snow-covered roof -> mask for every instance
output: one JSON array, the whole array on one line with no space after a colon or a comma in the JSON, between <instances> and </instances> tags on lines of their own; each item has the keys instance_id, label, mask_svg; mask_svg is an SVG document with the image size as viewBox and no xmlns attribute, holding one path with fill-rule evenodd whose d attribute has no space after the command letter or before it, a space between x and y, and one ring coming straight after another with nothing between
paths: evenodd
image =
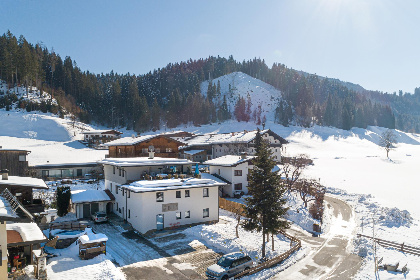
<instances>
[{"instance_id":1,"label":"snow-covered roof","mask_svg":"<svg viewBox=\"0 0 420 280\"><path fill-rule=\"evenodd\" d=\"M9 230L13 230L17 232L21 235L23 242L34 241L46 240L47 239L41 230L36 223L7 223L6 225L6 229Z\"/></svg>"},{"instance_id":2,"label":"snow-covered roof","mask_svg":"<svg viewBox=\"0 0 420 280\"><path fill-rule=\"evenodd\" d=\"M102 164L124 167L149 166L164 165L169 165L190 164L195 163L187 159L168 158L156 157L152 159L145 157L136 157L134 158L107 158L98 162Z\"/></svg>"},{"instance_id":3,"label":"snow-covered roof","mask_svg":"<svg viewBox=\"0 0 420 280\"><path fill-rule=\"evenodd\" d=\"M95 162L78 162L74 163L52 163L42 164L30 166L30 168L38 168L36 169L42 168L46 169L57 168L62 168L81 167L90 167L95 166L99 163Z\"/></svg>"},{"instance_id":4,"label":"snow-covered roof","mask_svg":"<svg viewBox=\"0 0 420 280\"><path fill-rule=\"evenodd\" d=\"M255 139L257 132L257 130L252 131L248 131L244 130L246 131L217 134L209 133L210 134L197 135L190 138L181 140L181 141L185 143L189 146L197 146L215 144L224 144L235 143L239 144L248 143ZM269 131L267 130L263 130L259 133L263 134Z\"/></svg>"},{"instance_id":5,"label":"snow-covered roof","mask_svg":"<svg viewBox=\"0 0 420 280\"><path fill-rule=\"evenodd\" d=\"M47 185L45 183L42 179L40 179L29 177L12 176L8 176L8 180L0 180L0 185L22 186L30 187L40 189L48 189Z\"/></svg>"},{"instance_id":6,"label":"snow-covered roof","mask_svg":"<svg viewBox=\"0 0 420 280\"><path fill-rule=\"evenodd\" d=\"M85 230L85 234L79 237L79 241L83 244L95 243L100 242L105 242L109 239L108 238L105 234L100 233L96 234L94 234L90 228L86 228Z\"/></svg>"},{"instance_id":7,"label":"snow-covered roof","mask_svg":"<svg viewBox=\"0 0 420 280\"><path fill-rule=\"evenodd\" d=\"M105 134L110 133L121 134L123 133L115 130L92 130L90 131L85 131L81 133L84 134Z\"/></svg>"},{"instance_id":8,"label":"snow-covered roof","mask_svg":"<svg viewBox=\"0 0 420 280\"><path fill-rule=\"evenodd\" d=\"M0 196L0 217L17 217L16 213L13 211L9 203L4 197Z\"/></svg>"},{"instance_id":9,"label":"snow-covered roof","mask_svg":"<svg viewBox=\"0 0 420 280\"><path fill-rule=\"evenodd\" d=\"M205 150L191 150L187 151L184 151L185 154L194 155L200 153L204 151L207 151Z\"/></svg>"},{"instance_id":10,"label":"snow-covered roof","mask_svg":"<svg viewBox=\"0 0 420 280\"><path fill-rule=\"evenodd\" d=\"M0 148L0 152L3 151L12 151L25 152L30 153L30 151L21 149L8 149Z\"/></svg>"},{"instance_id":11,"label":"snow-covered roof","mask_svg":"<svg viewBox=\"0 0 420 280\"><path fill-rule=\"evenodd\" d=\"M203 187L220 186L227 184L223 182L211 179L207 179L189 178L184 180L180 179L169 179L149 181L147 180L138 181L134 182L129 185L127 185L121 187L134 192L151 192L171 190L180 189L199 188Z\"/></svg>"},{"instance_id":12,"label":"snow-covered roof","mask_svg":"<svg viewBox=\"0 0 420 280\"><path fill-rule=\"evenodd\" d=\"M243 156L231 155L228 155L220 157L210 160L206 161L202 164L217 166L236 166L239 164L247 162L255 158L257 156L247 156L244 158L241 157Z\"/></svg>"},{"instance_id":13,"label":"snow-covered roof","mask_svg":"<svg viewBox=\"0 0 420 280\"><path fill-rule=\"evenodd\" d=\"M101 190L78 190L74 191L71 191L71 199L72 203L78 203L89 202L110 201L112 200L105 191Z\"/></svg>"},{"instance_id":14,"label":"snow-covered roof","mask_svg":"<svg viewBox=\"0 0 420 280\"><path fill-rule=\"evenodd\" d=\"M135 145L135 144L150 140L160 135L142 135L144 136L134 137L125 137L103 144L106 146L110 146L129 145Z\"/></svg>"}]
</instances>

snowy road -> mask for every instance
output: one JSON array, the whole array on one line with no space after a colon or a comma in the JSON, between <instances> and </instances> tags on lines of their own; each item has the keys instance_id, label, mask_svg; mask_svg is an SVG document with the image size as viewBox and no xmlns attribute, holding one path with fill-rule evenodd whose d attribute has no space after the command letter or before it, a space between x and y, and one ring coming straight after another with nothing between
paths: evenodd
<instances>
[{"instance_id":1,"label":"snowy road","mask_svg":"<svg viewBox=\"0 0 420 280\"><path fill-rule=\"evenodd\" d=\"M326 196L327 207L332 210L333 216L331 219L331 225L328 233L321 237L316 238L308 236L302 233L292 232L292 234L301 239L303 244L308 245L311 249L307 256L300 261L275 276L271 279L293 280L298 279L350 279L359 270L361 263L361 258L350 253L347 249L354 235L355 226L354 215L350 206L344 202L338 199L332 197Z\"/></svg>"}]
</instances>

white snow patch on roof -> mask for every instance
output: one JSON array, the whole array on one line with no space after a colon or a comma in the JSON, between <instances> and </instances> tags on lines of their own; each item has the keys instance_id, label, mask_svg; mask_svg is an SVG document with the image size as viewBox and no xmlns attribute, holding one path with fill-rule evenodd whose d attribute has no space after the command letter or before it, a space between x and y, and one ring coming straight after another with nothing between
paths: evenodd
<instances>
[{"instance_id":1,"label":"white snow patch on roof","mask_svg":"<svg viewBox=\"0 0 420 280\"><path fill-rule=\"evenodd\" d=\"M35 241L47 239L40 229L37 225L36 223L7 223L6 225L6 229L8 230L12 230L16 231L21 235L23 242L31 241Z\"/></svg>"},{"instance_id":2,"label":"white snow patch on roof","mask_svg":"<svg viewBox=\"0 0 420 280\"><path fill-rule=\"evenodd\" d=\"M129 185L121 186L134 192L147 192L162 191L178 189L195 188L216 186L225 185L226 183L217 181L210 179L205 179L190 178L186 179L171 179L157 180L151 181L145 180L134 182Z\"/></svg>"},{"instance_id":3,"label":"white snow patch on roof","mask_svg":"<svg viewBox=\"0 0 420 280\"><path fill-rule=\"evenodd\" d=\"M194 155L202 152L206 150L190 150L188 151L184 151L185 154Z\"/></svg>"},{"instance_id":4,"label":"white snow patch on roof","mask_svg":"<svg viewBox=\"0 0 420 280\"><path fill-rule=\"evenodd\" d=\"M207 165L224 166L230 166L237 165L242 163L247 162L256 157L257 156L247 156L244 160L241 156L233 155L228 155L220 157L204 162L203 164Z\"/></svg>"},{"instance_id":5,"label":"white snow patch on roof","mask_svg":"<svg viewBox=\"0 0 420 280\"><path fill-rule=\"evenodd\" d=\"M160 135L142 135L144 136L134 137L126 137L115 140L104 144L105 146L109 146L128 145L135 145L135 144L150 140Z\"/></svg>"},{"instance_id":6,"label":"white snow patch on roof","mask_svg":"<svg viewBox=\"0 0 420 280\"><path fill-rule=\"evenodd\" d=\"M92 232L91 228L86 228L85 230L85 234L79 237L79 241L83 244L95 243L100 242L106 242L108 239L108 237L104 234L101 233L95 234Z\"/></svg>"},{"instance_id":7,"label":"white snow patch on roof","mask_svg":"<svg viewBox=\"0 0 420 280\"><path fill-rule=\"evenodd\" d=\"M29 177L12 176L8 176L8 180L0 180L0 185L10 185L23 186L36 188L41 189L48 189L47 185L45 183L42 179L40 179Z\"/></svg>"},{"instance_id":8,"label":"white snow patch on roof","mask_svg":"<svg viewBox=\"0 0 420 280\"><path fill-rule=\"evenodd\" d=\"M185 143L189 146L207 145L216 144L243 144L248 143L254 140L257 134L257 130L252 131L248 131L244 131L219 134L210 133L201 135L194 136L190 138L181 140L181 141ZM265 133L269 130L261 130L260 135Z\"/></svg>"},{"instance_id":9,"label":"white snow patch on roof","mask_svg":"<svg viewBox=\"0 0 420 280\"><path fill-rule=\"evenodd\" d=\"M76 191L72 191L71 197L72 203L94 202L105 201L111 201L111 199L104 190L78 190Z\"/></svg>"}]
</instances>

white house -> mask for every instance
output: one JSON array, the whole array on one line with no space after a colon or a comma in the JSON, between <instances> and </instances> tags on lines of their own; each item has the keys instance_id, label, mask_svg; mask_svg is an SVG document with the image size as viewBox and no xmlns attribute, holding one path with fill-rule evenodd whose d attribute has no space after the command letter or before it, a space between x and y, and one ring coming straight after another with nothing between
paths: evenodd
<instances>
[{"instance_id":1,"label":"white house","mask_svg":"<svg viewBox=\"0 0 420 280\"><path fill-rule=\"evenodd\" d=\"M242 156L230 155L222 156L205 162L202 164L209 165L209 173L213 175L228 181L228 184L221 189L220 196L227 196L232 197L236 194L248 194L248 180L247 180L249 169L253 169L252 160L256 156L247 156L246 154L240 155Z\"/></svg>"},{"instance_id":2,"label":"white house","mask_svg":"<svg viewBox=\"0 0 420 280\"><path fill-rule=\"evenodd\" d=\"M109 190L80 190L76 191L71 191L71 212L75 213L77 219L88 218L94 213L100 211L108 213L111 212L113 202L115 199Z\"/></svg>"},{"instance_id":3,"label":"white house","mask_svg":"<svg viewBox=\"0 0 420 280\"><path fill-rule=\"evenodd\" d=\"M138 181L119 187L119 195L126 199L117 204L118 213L123 215L126 219L135 229L144 234L148 232L181 226L210 222L217 222L219 218L219 202L218 187L225 185L219 181L208 179L189 178L187 179L173 179L155 180L151 181L147 180Z\"/></svg>"}]
</instances>

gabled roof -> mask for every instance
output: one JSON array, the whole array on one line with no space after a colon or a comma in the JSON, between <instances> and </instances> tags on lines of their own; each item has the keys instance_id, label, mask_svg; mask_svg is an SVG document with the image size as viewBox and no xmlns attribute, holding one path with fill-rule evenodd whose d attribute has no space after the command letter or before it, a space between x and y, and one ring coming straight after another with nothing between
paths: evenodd
<instances>
[{"instance_id":1,"label":"gabled roof","mask_svg":"<svg viewBox=\"0 0 420 280\"><path fill-rule=\"evenodd\" d=\"M233 155L227 155L225 156L219 157L214 159L203 162L204 165L221 166L236 166L240 164L248 162L257 157L255 156L246 156L246 158L242 158L241 156Z\"/></svg>"},{"instance_id":2,"label":"gabled roof","mask_svg":"<svg viewBox=\"0 0 420 280\"><path fill-rule=\"evenodd\" d=\"M4 185L15 186L21 186L34 188L39 189L48 189L48 187L42 179L40 179L29 177L12 176L8 176L8 180L0 180L0 186Z\"/></svg>"},{"instance_id":3,"label":"gabled roof","mask_svg":"<svg viewBox=\"0 0 420 280\"><path fill-rule=\"evenodd\" d=\"M106 191L100 190L79 190L77 191L72 191L71 194L71 199L72 203L76 204L80 203L89 202L111 201L112 199L108 194Z\"/></svg>"},{"instance_id":4,"label":"gabled roof","mask_svg":"<svg viewBox=\"0 0 420 280\"><path fill-rule=\"evenodd\" d=\"M126 137L122 138L103 144L105 146L120 146L135 145L139 143L146 142L158 137L163 137L171 141L177 142L181 145L185 145L184 143L174 139L166 135L161 134L157 134L155 135L145 135L137 137Z\"/></svg>"},{"instance_id":5,"label":"gabled roof","mask_svg":"<svg viewBox=\"0 0 420 280\"><path fill-rule=\"evenodd\" d=\"M258 130L250 131L245 131L219 134L214 134L210 133L208 134L198 135L185 139L180 140L189 146L186 147L197 146L201 146L217 144L245 144L249 143L255 139ZM270 130L269 128L265 130L261 130L260 133L262 135L266 133L278 140L282 144L288 143L286 140Z\"/></svg>"}]
</instances>

